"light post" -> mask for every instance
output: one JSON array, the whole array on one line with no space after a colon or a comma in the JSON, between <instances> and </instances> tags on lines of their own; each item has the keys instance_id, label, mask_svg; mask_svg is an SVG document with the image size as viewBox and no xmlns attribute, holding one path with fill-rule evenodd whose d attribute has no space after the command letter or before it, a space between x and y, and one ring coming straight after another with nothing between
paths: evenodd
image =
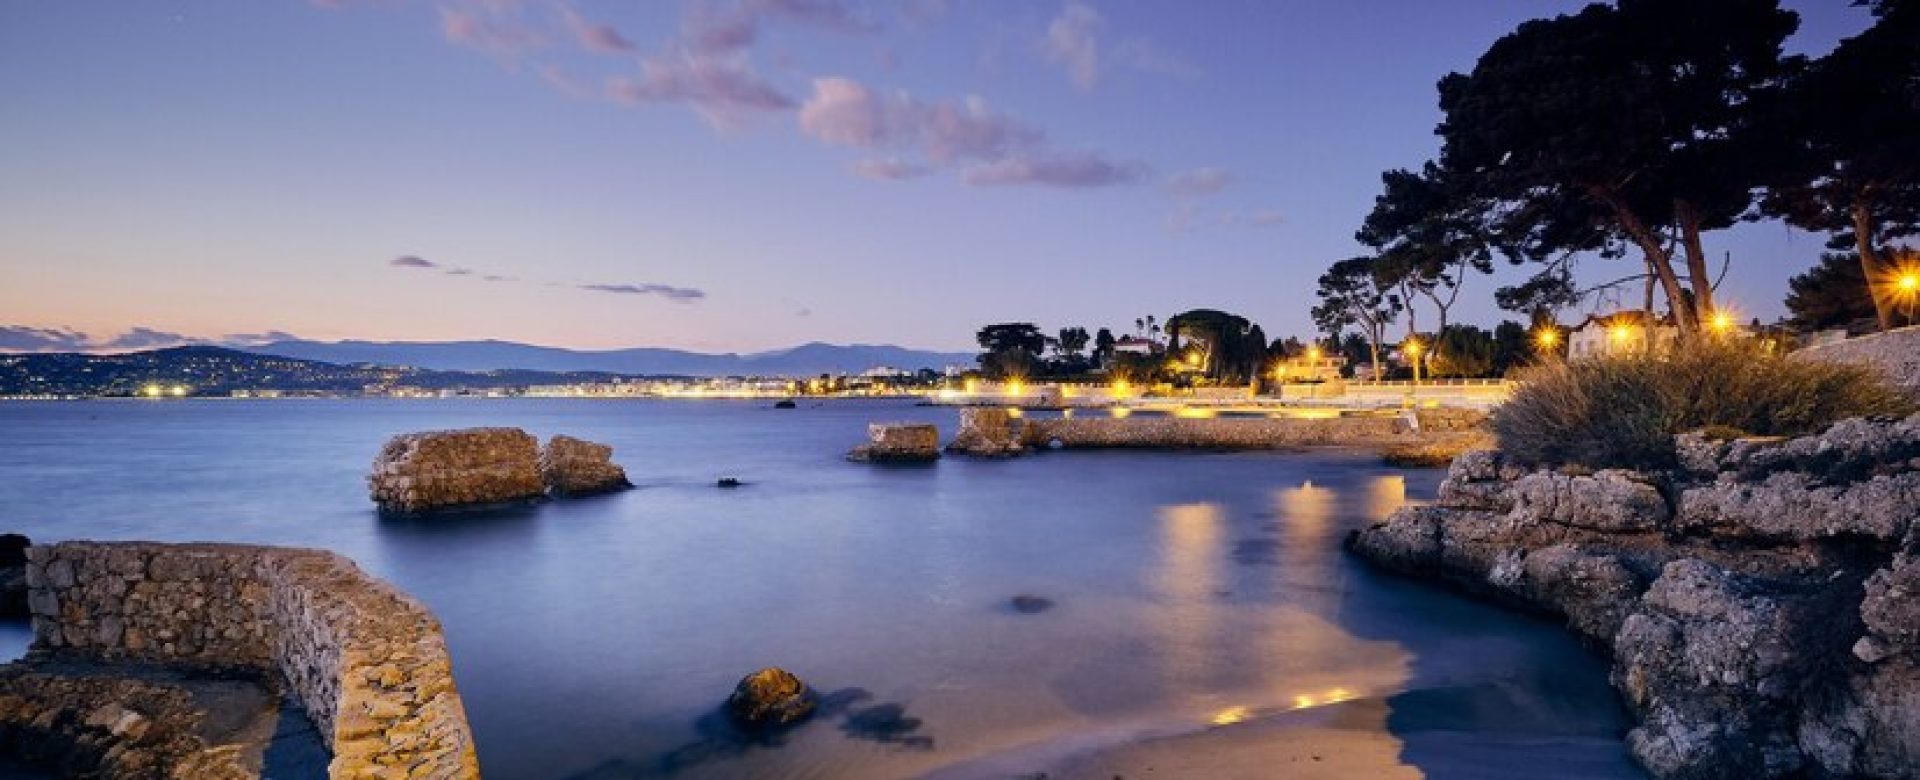
<instances>
[{"instance_id":1,"label":"light post","mask_svg":"<svg viewBox=\"0 0 1920 780\"><path fill-rule=\"evenodd\" d=\"M1422 346L1417 340L1409 339L1403 347L1403 351L1409 356L1413 371L1413 382L1416 387L1421 381L1421 366L1420 355L1422 351Z\"/></svg>"},{"instance_id":2,"label":"light post","mask_svg":"<svg viewBox=\"0 0 1920 780\"><path fill-rule=\"evenodd\" d=\"M1916 299L1920 297L1920 270L1907 270L1902 272L1896 281L1897 296L1904 302L1906 324L1911 326L1914 322L1914 308Z\"/></svg>"},{"instance_id":3,"label":"light post","mask_svg":"<svg viewBox=\"0 0 1920 780\"><path fill-rule=\"evenodd\" d=\"M1535 341L1539 350L1550 355L1555 354L1559 339L1559 334L1557 330L1549 326L1540 328L1535 335Z\"/></svg>"}]
</instances>

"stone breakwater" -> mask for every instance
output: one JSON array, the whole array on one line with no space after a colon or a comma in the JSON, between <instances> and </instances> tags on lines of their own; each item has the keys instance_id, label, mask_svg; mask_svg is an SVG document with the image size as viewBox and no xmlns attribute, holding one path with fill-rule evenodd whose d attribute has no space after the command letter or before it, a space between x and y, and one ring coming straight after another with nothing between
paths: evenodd
<instances>
[{"instance_id":1,"label":"stone breakwater","mask_svg":"<svg viewBox=\"0 0 1920 780\"><path fill-rule=\"evenodd\" d=\"M1386 568L1446 582L1494 600L1564 617L1575 632L1613 657L1613 681L1640 722L1627 738L1634 757L1662 778L1920 777L1920 415L1901 421L1847 420L1814 437L1718 442L1687 434L1675 441L1682 468L1668 474L1610 470L1587 474L1523 469L1491 451L1470 452L1454 461L1434 505L1406 508L1349 538L1352 551Z\"/></svg>"},{"instance_id":2,"label":"stone breakwater","mask_svg":"<svg viewBox=\"0 0 1920 780\"><path fill-rule=\"evenodd\" d=\"M873 423L868 425L868 442L854 448L848 455L848 459L860 462L926 462L938 459L940 455L938 428L931 424L909 423Z\"/></svg>"},{"instance_id":3,"label":"stone breakwater","mask_svg":"<svg viewBox=\"0 0 1920 780\"><path fill-rule=\"evenodd\" d=\"M325 551L240 545L72 542L30 548L27 578L35 633L31 658L256 672L283 682L317 728L333 757L328 769L331 777L474 778L479 776L473 744L438 621L423 605L386 583L369 576L344 557Z\"/></svg>"},{"instance_id":4,"label":"stone breakwater","mask_svg":"<svg viewBox=\"0 0 1920 780\"><path fill-rule=\"evenodd\" d=\"M1394 414L1365 414L1333 417L1239 416L1193 417L1137 414L1123 417L1088 415L1053 418L1017 418L1005 409L972 408L962 410L960 428L948 449L972 455L1001 456L1017 454L1028 448L1120 448L1265 449L1333 445L1380 446L1427 441L1442 437L1467 436L1486 419L1483 412L1455 409L1424 409Z\"/></svg>"},{"instance_id":5,"label":"stone breakwater","mask_svg":"<svg viewBox=\"0 0 1920 780\"><path fill-rule=\"evenodd\" d=\"M388 441L375 459L368 479L370 496L383 512L409 513L538 499L550 491L557 496L587 495L631 487L623 469L611 462L612 447L556 434L543 450L531 434L516 428L495 427L399 434Z\"/></svg>"}]
</instances>

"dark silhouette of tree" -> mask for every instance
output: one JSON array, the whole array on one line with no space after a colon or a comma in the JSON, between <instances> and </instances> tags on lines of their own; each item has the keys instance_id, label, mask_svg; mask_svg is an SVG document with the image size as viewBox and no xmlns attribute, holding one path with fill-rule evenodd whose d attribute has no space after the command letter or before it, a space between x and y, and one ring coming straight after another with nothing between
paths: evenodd
<instances>
[{"instance_id":1,"label":"dark silhouette of tree","mask_svg":"<svg viewBox=\"0 0 1920 780\"><path fill-rule=\"evenodd\" d=\"M1890 275L1885 247L1890 240L1920 233L1920 3L1876 3L1877 24L1847 40L1800 72L1763 112L1771 136L1791 143L1775 160L1775 179L1762 201L1762 211L1802 228L1831 234L1833 249L1850 248L1863 268L1857 282L1865 286L1880 329L1892 325L1892 306L1882 284L1868 284Z\"/></svg>"},{"instance_id":2,"label":"dark silhouette of tree","mask_svg":"<svg viewBox=\"0 0 1920 780\"><path fill-rule=\"evenodd\" d=\"M1853 253L1824 253L1819 264L1789 279L1789 292L1785 300L1792 325L1798 330L1809 331L1836 328L1853 328L1863 321L1875 321L1884 327L1893 321L1891 315L1881 316L1870 293L1863 265Z\"/></svg>"},{"instance_id":3,"label":"dark silhouette of tree","mask_svg":"<svg viewBox=\"0 0 1920 780\"><path fill-rule=\"evenodd\" d=\"M977 332L976 339L983 351L979 361L984 372L993 378L1022 377L1029 375L1038 358L1046 348L1047 338L1032 322L988 324Z\"/></svg>"},{"instance_id":4,"label":"dark silhouette of tree","mask_svg":"<svg viewBox=\"0 0 1920 780\"><path fill-rule=\"evenodd\" d=\"M1426 364L1433 377L1483 377L1493 372L1497 348L1494 334L1470 324L1457 324L1440 331L1433 341L1432 353Z\"/></svg>"},{"instance_id":5,"label":"dark silhouette of tree","mask_svg":"<svg viewBox=\"0 0 1920 780\"><path fill-rule=\"evenodd\" d=\"M1449 313L1469 272L1491 273L1494 254L1492 240L1487 223L1489 204L1445 180L1441 168L1430 161L1419 173L1396 169L1382 174L1383 190L1355 238L1380 253L1377 271L1389 285L1403 287L1403 295L1417 295L1427 298L1437 310L1439 329L1444 330L1450 323ZM1409 324L1412 328L1411 301L1409 296Z\"/></svg>"},{"instance_id":6,"label":"dark silhouette of tree","mask_svg":"<svg viewBox=\"0 0 1920 780\"><path fill-rule=\"evenodd\" d=\"M1770 0L1621 0L1617 6L1590 5L1576 14L1527 22L1491 46L1469 74L1450 74L1440 82L1442 165L1450 179L1471 185L1473 195L1502 203L1510 212L1540 211L1553 231L1507 234L1508 241L1531 242L1521 253L1542 258L1588 247L1592 237L1572 215L1584 210L1604 218L1604 226L1640 249L1647 268L1664 292L1685 338L1696 332L1700 313L1685 306L1689 283L1702 309L1711 307L1711 281L1699 233L1729 224L1745 207L1749 180L1759 169L1741 164L1751 153L1746 108L1784 75L1780 44L1797 26L1797 17ZM1684 284L1673 266L1672 239L1683 247L1689 280Z\"/></svg>"},{"instance_id":7,"label":"dark silhouette of tree","mask_svg":"<svg viewBox=\"0 0 1920 780\"><path fill-rule=\"evenodd\" d=\"M1098 329L1093 339L1094 349L1094 362L1098 365L1104 367L1110 364L1113 356L1116 339L1108 328L1103 327Z\"/></svg>"},{"instance_id":8,"label":"dark silhouette of tree","mask_svg":"<svg viewBox=\"0 0 1920 780\"><path fill-rule=\"evenodd\" d=\"M1169 352L1177 359L1184 359L1181 340L1186 339L1188 353L1196 352L1202 357L1201 368L1207 378L1224 382L1245 382L1262 373L1266 358L1267 340L1261 328L1244 317L1213 309L1197 309L1178 314L1168 319L1165 327L1169 337Z\"/></svg>"},{"instance_id":9,"label":"dark silhouette of tree","mask_svg":"<svg viewBox=\"0 0 1920 780\"><path fill-rule=\"evenodd\" d=\"M1381 378L1380 350L1387 326L1395 320L1403 305L1400 299L1389 291L1375 272L1376 257L1358 256L1337 262L1319 277L1317 293L1320 303L1313 307L1311 315L1316 325L1331 336L1336 336L1350 326L1358 328L1369 349L1369 356L1376 381ZM1349 354L1349 362L1355 366L1359 363Z\"/></svg>"},{"instance_id":10,"label":"dark silhouette of tree","mask_svg":"<svg viewBox=\"0 0 1920 780\"><path fill-rule=\"evenodd\" d=\"M1091 339L1089 332L1083 327L1074 326L1060 329L1056 339L1057 348L1063 357L1073 360L1080 358Z\"/></svg>"}]
</instances>

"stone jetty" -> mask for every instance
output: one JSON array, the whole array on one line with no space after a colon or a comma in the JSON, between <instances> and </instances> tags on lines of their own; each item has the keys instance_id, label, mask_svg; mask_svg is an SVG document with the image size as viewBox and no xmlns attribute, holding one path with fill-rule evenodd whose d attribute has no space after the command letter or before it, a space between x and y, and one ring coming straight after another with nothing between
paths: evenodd
<instances>
[{"instance_id":1,"label":"stone jetty","mask_svg":"<svg viewBox=\"0 0 1920 780\"><path fill-rule=\"evenodd\" d=\"M968 455L995 457L1015 455L1032 448L1132 448L1250 450L1318 446L1436 446L1475 440L1487 414L1471 409L1429 409L1306 416L1278 413L1185 415L1175 414L1115 414L1095 412L1048 418L1019 417L1007 408L976 408L961 409L960 427L947 450Z\"/></svg>"},{"instance_id":2,"label":"stone jetty","mask_svg":"<svg viewBox=\"0 0 1920 780\"><path fill-rule=\"evenodd\" d=\"M611 461L612 447L563 435L554 435L548 442L539 457L540 472L547 488L558 496L582 496L609 492L632 487L623 469Z\"/></svg>"},{"instance_id":3,"label":"stone jetty","mask_svg":"<svg viewBox=\"0 0 1920 780\"><path fill-rule=\"evenodd\" d=\"M71 542L30 548L27 574L35 640L27 660L0 668L0 729L26 758L106 777L218 778L259 776L259 744L213 744L196 724L211 715L196 708L196 694L213 680L254 679L277 696L282 691L302 708L332 756L327 772L334 778L478 778L474 748L439 623L423 605L334 553L316 550L237 545Z\"/></svg>"},{"instance_id":4,"label":"stone jetty","mask_svg":"<svg viewBox=\"0 0 1920 780\"><path fill-rule=\"evenodd\" d=\"M847 455L850 460L875 463L930 462L940 457L939 433L935 425L917 423L873 423L868 425L868 442L858 446Z\"/></svg>"},{"instance_id":5,"label":"stone jetty","mask_svg":"<svg viewBox=\"0 0 1920 780\"><path fill-rule=\"evenodd\" d=\"M1680 468L1660 473L1614 470L1587 473L1524 469L1492 451L1471 452L1454 460L1434 505L1405 508L1349 538L1352 551L1384 567L1445 582L1487 598L1562 617L1576 633L1613 657L1613 681L1640 722L1627 738L1634 757L1661 778L1920 777L1920 485L1920 414L1904 420L1848 420L1812 437L1715 441L1690 433L1675 440Z\"/></svg>"}]
</instances>

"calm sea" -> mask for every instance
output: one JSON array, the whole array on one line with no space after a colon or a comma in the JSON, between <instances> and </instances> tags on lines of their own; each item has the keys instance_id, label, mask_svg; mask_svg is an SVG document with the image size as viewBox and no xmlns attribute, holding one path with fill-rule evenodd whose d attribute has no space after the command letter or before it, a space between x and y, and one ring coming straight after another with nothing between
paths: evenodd
<instances>
[{"instance_id":1,"label":"calm sea","mask_svg":"<svg viewBox=\"0 0 1920 780\"><path fill-rule=\"evenodd\" d=\"M1339 550L1346 531L1433 493L1439 472L1389 470L1361 453L1055 452L1013 461L946 460L930 467L872 467L841 460L872 420L926 420L952 431L954 412L893 402L836 402L784 411L745 401L412 400L0 402L0 525L43 542L87 538L255 542L335 549L424 600L442 619L488 778L740 777L744 778L997 777L1047 770L1084 751L1345 702L1385 701L1377 738L1428 777L1475 777L1502 767L1531 773L1550 760L1557 777L1633 777L1619 739L1626 726L1599 661L1555 627L1366 569ZM368 501L363 475L383 440L400 431L500 424L609 442L639 489L612 496L421 520L380 519ZM769 664L790 669L830 696L829 711L775 743L743 744L716 727L712 713L741 675ZM1052 608L1028 615L1007 606L1016 594L1051 599ZM17 625L0 630L0 652L19 653L27 634ZM723 475L749 483L731 491L713 485Z\"/></svg>"}]
</instances>

